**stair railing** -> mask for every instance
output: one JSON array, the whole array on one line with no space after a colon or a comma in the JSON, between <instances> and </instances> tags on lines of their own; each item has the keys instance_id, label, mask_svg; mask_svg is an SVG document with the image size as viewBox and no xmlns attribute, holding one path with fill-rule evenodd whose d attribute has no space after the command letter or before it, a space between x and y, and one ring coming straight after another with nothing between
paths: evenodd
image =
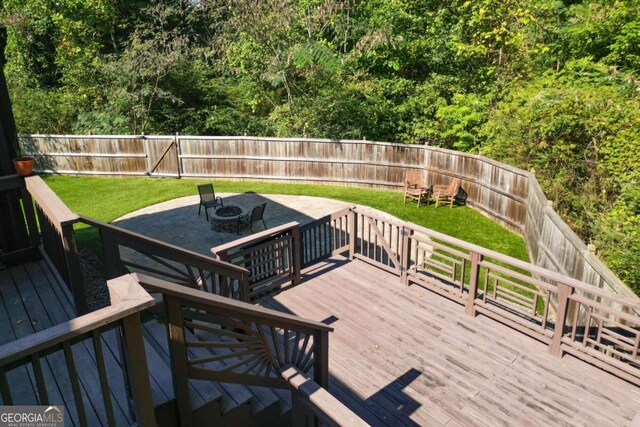
<instances>
[{"instance_id":1,"label":"stair railing","mask_svg":"<svg viewBox=\"0 0 640 427\"><path fill-rule=\"evenodd\" d=\"M315 382L297 368L293 366L289 366L284 368L281 375L290 384L292 391L292 424L295 426L314 426L318 425L359 427L368 425L362 419L326 390L322 388Z\"/></svg>"},{"instance_id":2,"label":"stair railing","mask_svg":"<svg viewBox=\"0 0 640 427\"><path fill-rule=\"evenodd\" d=\"M99 229L105 263L105 273L108 279L128 273L136 272L161 278L183 286L192 288L242 301L249 301L250 296L248 271L243 268L164 242L143 235L111 224L107 224L81 215L80 222Z\"/></svg>"},{"instance_id":3,"label":"stair railing","mask_svg":"<svg viewBox=\"0 0 640 427\"><path fill-rule=\"evenodd\" d=\"M285 367L293 366L301 372L310 375L315 383L326 390L329 382L328 359L328 335L333 329L327 325L251 304L203 292L144 275L132 274L131 278L152 294L160 294L164 303L174 386L180 425L191 425L192 415L190 406L188 381L192 379L289 389L290 383L282 377L281 372Z\"/></svg>"}]
</instances>

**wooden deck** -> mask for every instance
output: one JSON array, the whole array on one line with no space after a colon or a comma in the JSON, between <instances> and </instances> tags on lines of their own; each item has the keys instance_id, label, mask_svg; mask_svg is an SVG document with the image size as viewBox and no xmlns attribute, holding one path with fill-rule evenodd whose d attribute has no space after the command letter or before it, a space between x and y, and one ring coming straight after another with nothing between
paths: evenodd
<instances>
[{"instance_id":1,"label":"wooden deck","mask_svg":"<svg viewBox=\"0 0 640 427\"><path fill-rule=\"evenodd\" d=\"M4 344L73 319L77 316L73 306L72 298L64 285L44 261L26 263L0 271L0 336ZM78 378L88 422L92 425L106 425L108 416L105 411L94 347L89 339L72 344L71 348L77 367ZM43 358L42 368L50 404L65 405L69 425L80 425L77 415L77 404L73 399L72 385L63 352L58 351ZM129 425L133 422L125 392L115 331L102 332L105 365L113 402L113 416L117 425ZM31 366L23 367L8 372L7 378L14 404L27 404L32 405L39 401L37 383Z\"/></svg>"},{"instance_id":2,"label":"wooden deck","mask_svg":"<svg viewBox=\"0 0 640 427\"><path fill-rule=\"evenodd\" d=\"M372 425L486 426L509 425L571 425L626 426L640 409L640 388L586 363L567 355L562 358L553 357L546 346L504 325L483 316L473 317L465 315L464 307L416 285L405 287L392 275L360 261L349 262L341 258L333 258L307 271L305 283L274 296L262 298L261 305L330 324L336 329L330 336L330 392Z\"/></svg>"}]
</instances>

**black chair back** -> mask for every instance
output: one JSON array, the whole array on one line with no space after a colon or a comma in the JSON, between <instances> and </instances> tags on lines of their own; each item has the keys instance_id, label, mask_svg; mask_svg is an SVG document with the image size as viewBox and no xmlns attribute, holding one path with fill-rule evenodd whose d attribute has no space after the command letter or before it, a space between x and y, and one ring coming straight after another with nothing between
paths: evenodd
<instances>
[{"instance_id":1,"label":"black chair back","mask_svg":"<svg viewBox=\"0 0 640 427\"><path fill-rule=\"evenodd\" d=\"M253 208L250 219L251 223L258 221L263 219L263 216L267 203L263 203L263 204L257 206Z\"/></svg>"},{"instance_id":2,"label":"black chair back","mask_svg":"<svg viewBox=\"0 0 640 427\"><path fill-rule=\"evenodd\" d=\"M213 186L213 184L205 184L201 185L198 185L198 189L200 197L200 200L206 202L213 201L217 198L215 198L215 194Z\"/></svg>"}]
</instances>

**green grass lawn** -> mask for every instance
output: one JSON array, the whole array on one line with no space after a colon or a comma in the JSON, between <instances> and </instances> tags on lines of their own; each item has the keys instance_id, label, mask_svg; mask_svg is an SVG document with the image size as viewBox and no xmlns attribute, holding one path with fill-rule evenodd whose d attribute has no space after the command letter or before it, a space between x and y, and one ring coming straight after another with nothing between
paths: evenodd
<instances>
[{"instance_id":1,"label":"green grass lawn","mask_svg":"<svg viewBox=\"0 0 640 427\"><path fill-rule=\"evenodd\" d=\"M249 191L265 194L281 194L325 197L367 206L384 211L399 218L502 253L528 262L527 250L523 238L489 219L478 212L466 206L450 208L441 206L436 210L433 204L417 209L415 203L402 204L402 192L320 185L249 182L215 181L216 192L239 193ZM49 175L42 178L74 212L106 222L110 222L125 214L153 204L184 196L197 194L197 184L212 182L208 180L145 178L78 177ZM95 235L79 226L78 233L79 244L95 249Z\"/></svg>"}]
</instances>

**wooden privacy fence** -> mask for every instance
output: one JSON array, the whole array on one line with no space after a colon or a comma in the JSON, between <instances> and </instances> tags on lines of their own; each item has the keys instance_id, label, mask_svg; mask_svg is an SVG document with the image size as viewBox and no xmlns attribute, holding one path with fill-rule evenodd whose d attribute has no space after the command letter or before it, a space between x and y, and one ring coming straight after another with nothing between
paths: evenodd
<instances>
[{"instance_id":1,"label":"wooden privacy fence","mask_svg":"<svg viewBox=\"0 0 640 427\"><path fill-rule=\"evenodd\" d=\"M482 156L425 146L366 141L243 137L165 136L133 136L23 135L20 140L24 152L35 157L38 171L68 174L157 176L316 183L393 189L401 187L407 170L422 171L428 184L446 184L453 178L460 179L469 204L482 211L493 219L523 234L533 263L623 295L633 296L632 291L620 281L558 216L545 196L533 174Z\"/></svg>"},{"instance_id":2,"label":"wooden privacy fence","mask_svg":"<svg viewBox=\"0 0 640 427\"><path fill-rule=\"evenodd\" d=\"M301 277L302 260L309 260L309 266L333 255L346 254L395 275L405 284L416 283L465 306L468 315L482 314L506 324L548 345L551 353L561 356L564 352L572 354L640 385L640 361L638 357L640 342L640 304L636 300L613 293L555 272L463 241L417 225L383 217L361 208L352 208L347 212L341 211L306 225L305 230L322 230L315 233L306 233L304 245L291 244L288 265L294 268L276 279L277 286L266 286L260 296L275 291ZM295 222L212 249L217 256L248 268L247 260L258 260L256 249L265 263L277 266L281 258L275 249L281 242L283 235L290 235L294 241L301 239L301 227ZM259 286L272 279L259 277Z\"/></svg>"}]
</instances>

